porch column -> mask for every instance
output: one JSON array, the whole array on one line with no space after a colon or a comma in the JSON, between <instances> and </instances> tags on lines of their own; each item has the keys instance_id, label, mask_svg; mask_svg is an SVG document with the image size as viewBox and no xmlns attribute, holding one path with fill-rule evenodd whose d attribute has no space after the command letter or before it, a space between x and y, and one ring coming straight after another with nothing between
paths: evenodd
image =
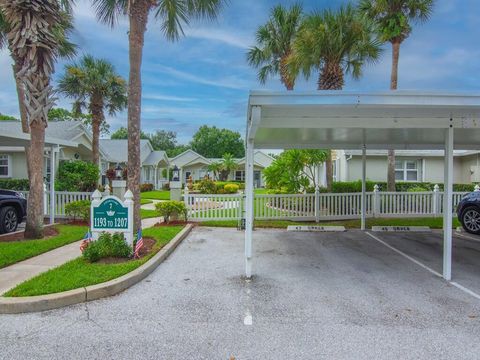
<instances>
[{"instance_id":1,"label":"porch column","mask_svg":"<svg viewBox=\"0 0 480 360\"><path fill-rule=\"evenodd\" d=\"M55 154L59 151L58 146L56 148L52 147L51 149L50 164L50 204L50 213L49 220L50 224L54 224L55 220L55 205L56 201L55 196L55 174L56 156Z\"/></svg>"},{"instance_id":2,"label":"porch column","mask_svg":"<svg viewBox=\"0 0 480 360\"><path fill-rule=\"evenodd\" d=\"M158 185L157 176L158 170L157 166L154 166L154 183L155 181L154 188L156 190L158 190Z\"/></svg>"},{"instance_id":3,"label":"porch column","mask_svg":"<svg viewBox=\"0 0 480 360\"><path fill-rule=\"evenodd\" d=\"M246 154L245 175L245 191L246 197L245 206L246 210L245 231L245 254L246 278L251 278L252 274L252 245L253 223L254 218L253 213L254 182L253 171L253 166L254 144L253 140L247 140Z\"/></svg>"},{"instance_id":4,"label":"porch column","mask_svg":"<svg viewBox=\"0 0 480 360\"><path fill-rule=\"evenodd\" d=\"M443 276L445 280L450 281L451 277L452 249L452 232L453 228L452 224L453 204L453 142L454 136L453 121L451 118L451 123L449 128L445 130L445 147L444 170L444 187L443 210L443 229L444 233L443 246Z\"/></svg>"},{"instance_id":5,"label":"porch column","mask_svg":"<svg viewBox=\"0 0 480 360\"><path fill-rule=\"evenodd\" d=\"M362 181L361 208L361 230L365 230L366 228L366 145L364 144L362 148Z\"/></svg>"}]
</instances>

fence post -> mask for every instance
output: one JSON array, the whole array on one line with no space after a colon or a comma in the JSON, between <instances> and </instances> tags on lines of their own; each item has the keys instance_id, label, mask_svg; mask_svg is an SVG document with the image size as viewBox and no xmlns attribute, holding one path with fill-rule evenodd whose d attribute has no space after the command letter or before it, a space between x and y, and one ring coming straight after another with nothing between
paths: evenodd
<instances>
[{"instance_id":1,"label":"fence post","mask_svg":"<svg viewBox=\"0 0 480 360\"><path fill-rule=\"evenodd\" d=\"M111 190L109 184L106 184L105 187L104 195L106 196L110 196L110 192Z\"/></svg>"},{"instance_id":2,"label":"fence post","mask_svg":"<svg viewBox=\"0 0 480 360\"><path fill-rule=\"evenodd\" d=\"M189 196L189 191L188 186L185 186L184 191L184 202L185 206L187 209L187 218L190 217L190 210L189 203L190 205Z\"/></svg>"},{"instance_id":3,"label":"fence post","mask_svg":"<svg viewBox=\"0 0 480 360\"><path fill-rule=\"evenodd\" d=\"M474 190L476 192L480 192L480 185L478 184L476 184Z\"/></svg>"},{"instance_id":4,"label":"fence post","mask_svg":"<svg viewBox=\"0 0 480 360\"><path fill-rule=\"evenodd\" d=\"M47 188L45 182L43 185L43 199L44 211L44 215L48 215L48 193Z\"/></svg>"},{"instance_id":5,"label":"fence post","mask_svg":"<svg viewBox=\"0 0 480 360\"><path fill-rule=\"evenodd\" d=\"M318 184L315 188L315 192L314 209L315 221L317 224L320 220L320 194L319 187Z\"/></svg>"},{"instance_id":6,"label":"fence post","mask_svg":"<svg viewBox=\"0 0 480 360\"><path fill-rule=\"evenodd\" d=\"M439 216L441 214L440 207L440 193L438 184L435 184L433 191L432 204L432 210L435 217Z\"/></svg>"},{"instance_id":7,"label":"fence post","mask_svg":"<svg viewBox=\"0 0 480 360\"><path fill-rule=\"evenodd\" d=\"M373 194L372 215L373 217L377 217L379 215L380 211L380 199L379 188L378 184L376 184L374 185Z\"/></svg>"}]
</instances>

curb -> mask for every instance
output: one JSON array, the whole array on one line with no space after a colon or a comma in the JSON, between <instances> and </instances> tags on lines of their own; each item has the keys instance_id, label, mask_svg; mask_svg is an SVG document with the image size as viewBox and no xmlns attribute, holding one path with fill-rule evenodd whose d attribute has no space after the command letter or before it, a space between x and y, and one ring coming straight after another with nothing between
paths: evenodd
<instances>
[{"instance_id":1,"label":"curb","mask_svg":"<svg viewBox=\"0 0 480 360\"><path fill-rule=\"evenodd\" d=\"M0 297L0 314L14 314L21 313L45 311L94 300L115 295L123 291L142 280L150 274L167 258L192 230L193 224L187 224L183 230L179 232L176 236L148 261L136 269L118 278L102 283L90 286L53 294L27 297Z\"/></svg>"}]
</instances>

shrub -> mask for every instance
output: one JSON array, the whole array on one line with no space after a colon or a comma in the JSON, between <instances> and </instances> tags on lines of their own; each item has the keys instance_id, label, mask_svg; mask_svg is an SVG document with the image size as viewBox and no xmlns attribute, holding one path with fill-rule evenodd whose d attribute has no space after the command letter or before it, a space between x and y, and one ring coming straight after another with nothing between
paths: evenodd
<instances>
[{"instance_id":1,"label":"shrub","mask_svg":"<svg viewBox=\"0 0 480 360\"><path fill-rule=\"evenodd\" d=\"M99 177L99 169L95 164L79 160L73 161L65 161L61 162L58 171L58 178L55 186L57 191L92 191L96 189Z\"/></svg>"},{"instance_id":2,"label":"shrub","mask_svg":"<svg viewBox=\"0 0 480 360\"><path fill-rule=\"evenodd\" d=\"M409 192L426 192L431 191L428 188L420 186L414 186L416 187L411 187L406 191Z\"/></svg>"},{"instance_id":3,"label":"shrub","mask_svg":"<svg viewBox=\"0 0 480 360\"><path fill-rule=\"evenodd\" d=\"M163 190L169 191L170 189L170 183L168 182L166 183L164 183L162 187Z\"/></svg>"},{"instance_id":4,"label":"shrub","mask_svg":"<svg viewBox=\"0 0 480 360\"><path fill-rule=\"evenodd\" d=\"M209 179L204 179L199 183L198 188L198 190L203 194L214 194L217 192L217 188L215 182Z\"/></svg>"},{"instance_id":5,"label":"shrub","mask_svg":"<svg viewBox=\"0 0 480 360\"><path fill-rule=\"evenodd\" d=\"M85 259L90 262L95 262L103 258L111 257L122 258L129 258L132 254L132 247L126 243L123 233L115 233L112 235L109 233L102 233L98 240L90 242L89 244L82 254Z\"/></svg>"},{"instance_id":6,"label":"shrub","mask_svg":"<svg viewBox=\"0 0 480 360\"><path fill-rule=\"evenodd\" d=\"M172 201L168 201L160 202L155 205L156 209L160 216L164 217L164 222L168 223L172 217L172 219L177 219L183 217L186 222L187 218L187 209L183 201L176 201L170 200Z\"/></svg>"},{"instance_id":7,"label":"shrub","mask_svg":"<svg viewBox=\"0 0 480 360\"><path fill-rule=\"evenodd\" d=\"M154 189L154 185L149 183L144 183L140 185L140 192L144 192L153 191Z\"/></svg>"},{"instance_id":8,"label":"shrub","mask_svg":"<svg viewBox=\"0 0 480 360\"><path fill-rule=\"evenodd\" d=\"M70 217L72 217L75 221L78 217L79 218L85 221L89 221L90 217L90 208L91 202L88 200L78 200L80 201L75 201L71 202L66 205L65 206L65 214Z\"/></svg>"},{"instance_id":9,"label":"shrub","mask_svg":"<svg viewBox=\"0 0 480 360\"><path fill-rule=\"evenodd\" d=\"M29 189L29 179L1 179L0 182L0 189L10 190L23 191L28 191Z\"/></svg>"},{"instance_id":10,"label":"shrub","mask_svg":"<svg viewBox=\"0 0 480 360\"><path fill-rule=\"evenodd\" d=\"M230 194L234 194L238 192L239 188L240 187L236 184L230 183L232 184L226 184L224 187L224 189L225 193Z\"/></svg>"}]
</instances>

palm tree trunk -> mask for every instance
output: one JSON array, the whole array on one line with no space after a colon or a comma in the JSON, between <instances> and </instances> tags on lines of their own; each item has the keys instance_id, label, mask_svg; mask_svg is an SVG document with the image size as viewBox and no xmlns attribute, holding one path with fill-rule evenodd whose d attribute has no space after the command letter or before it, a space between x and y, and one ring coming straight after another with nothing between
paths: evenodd
<instances>
[{"instance_id":1,"label":"palm tree trunk","mask_svg":"<svg viewBox=\"0 0 480 360\"><path fill-rule=\"evenodd\" d=\"M44 176L43 172L44 156L44 147L46 123L41 119L39 119L30 123L31 138L30 145L30 154L27 161L30 161L30 188L28 197L27 216L25 232L25 238L32 239L39 238L43 238L43 229L44 207L43 201L44 189Z\"/></svg>"},{"instance_id":2,"label":"palm tree trunk","mask_svg":"<svg viewBox=\"0 0 480 360\"><path fill-rule=\"evenodd\" d=\"M390 90L396 90L398 85L398 68L401 42L396 38L392 43L392 60L391 79ZM387 190L391 192L396 191L395 180L395 150L389 148L388 153L388 157L387 180Z\"/></svg>"},{"instance_id":3,"label":"palm tree trunk","mask_svg":"<svg viewBox=\"0 0 480 360\"><path fill-rule=\"evenodd\" d=\"M294 79L291 74L289 70L288 63L288 54L283 56L280 60L280 73L281 81L284 85L288 91L292 91L294 88Z\"/></svg>"},{"instance_id":4,"label":"palm tree trunk","mask_svg":"<svg viewBox=\"0 0 480 360\"><path fill-rule=\"evenodd\" d=\"M134 228L137 229L141 228L140 202L140 171L141 167L140 150L141 108L141 73L142 57L144 42L144 36L148 20L148 14L152 3L148 0L137 0L131 3L129 18L130 27L129 36L129 61L130 65L128 97L128 171L127 186L133 192L134 198Z\"/></svg>"},{"instance_id":5,"label":"palm tree trunk","mask_svg":"<svg viewBox=\"0 0 480 360\"><path fill-rule=\"evenodd\" d=\"M92 96L92 101L90 105L90 109L92 116L92 161L98 168L100 164L99 146L100 126L104 118L103 109L103 99L97 95Z\"/></svg>"}]
</instances>

